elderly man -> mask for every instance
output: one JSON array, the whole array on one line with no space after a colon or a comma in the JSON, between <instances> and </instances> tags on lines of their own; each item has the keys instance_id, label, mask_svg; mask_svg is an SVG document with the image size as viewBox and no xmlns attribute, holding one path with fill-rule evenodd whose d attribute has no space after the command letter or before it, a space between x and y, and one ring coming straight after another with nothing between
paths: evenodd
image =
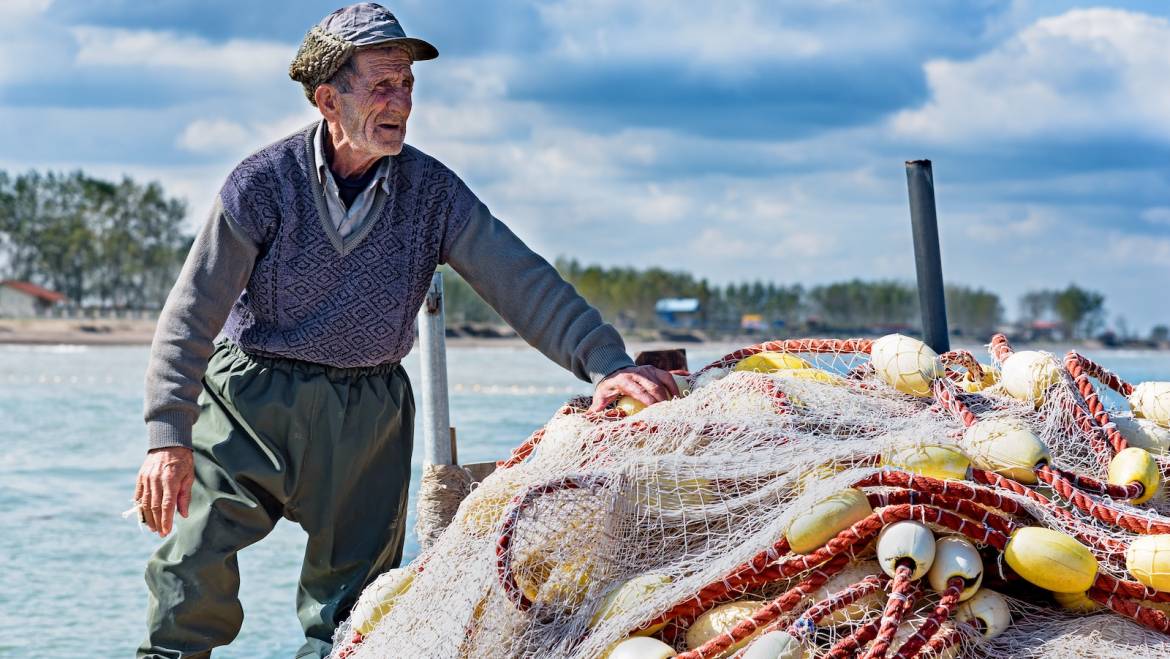
<instances>
[{"instance_id":1,"label":"elderly man","mask_svg":"<svg viewBox=\"0 0 1170 659\"><path fill-rule=\"evenodd\" d=\"M309 533L296 603L307 640L297 657L327 655L334 631L367 583L401 561L414 418L413 394L400 362L412 345L412 323L437 264L448 262L530 343L581 378L596 383L595 409L626 393L649 405L678 393L668 373L649 367L634 367L617 332L539 257L498 221L459 178L435 159L404 143L414 82L412 62L438 57L433 45L406 36L393 14L376 4L361 4L335 11L309 32L289 71L324 118L246 158L227 178L160 317L147 374L145 411L150 449L138 476L136 496L144 523L164 537L170 533L175 510L185 519L152 557L145 572L149 589L148 636L138 656L201 657L234 639L242 622L236 552L268 534L281 516L297 522Z\"/></svg>"}]
</instances>

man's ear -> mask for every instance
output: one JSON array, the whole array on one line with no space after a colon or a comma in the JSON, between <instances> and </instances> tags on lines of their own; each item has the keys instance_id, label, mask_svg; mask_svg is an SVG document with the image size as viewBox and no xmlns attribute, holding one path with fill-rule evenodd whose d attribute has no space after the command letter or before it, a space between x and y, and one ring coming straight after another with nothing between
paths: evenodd
<instances>
[{"instance_id":1,"label":"man's ear","mask_svg":"<svg viewBox=\"0 0 1170 659\"><path fill-rule=\"evenodd\" d=\"M325 119L331 121L336 121L340 115L339 100L339 95L336 90L331 85L325 84L320 84L314 92L314 99L319 110Z\"/></svg>"}]
</instances>

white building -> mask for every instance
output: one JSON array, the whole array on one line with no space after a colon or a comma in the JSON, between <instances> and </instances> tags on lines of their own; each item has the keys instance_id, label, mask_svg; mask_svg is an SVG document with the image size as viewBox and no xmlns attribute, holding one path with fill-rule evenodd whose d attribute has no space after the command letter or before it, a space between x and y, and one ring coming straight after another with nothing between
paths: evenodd
<instances>
[{"instance_id":1,"label":"white building","mask_svg":"<svg viewBox=\"0 0 1170 659\"><path fill-rule=\"evenodd\" d=\"M0 281L0 318L27 318L42 315L51 308L61 304L67 299L65 295L44 288L28 282L9 280Z\"/></svg>"}]
</instances>

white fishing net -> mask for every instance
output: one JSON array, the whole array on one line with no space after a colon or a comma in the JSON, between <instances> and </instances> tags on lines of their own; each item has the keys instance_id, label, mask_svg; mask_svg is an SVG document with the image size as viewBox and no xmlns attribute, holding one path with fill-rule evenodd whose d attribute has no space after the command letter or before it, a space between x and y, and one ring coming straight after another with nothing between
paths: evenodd
<instances>
[{"instance_id":1,"label":"white fishing net","mask_svg":"<svg viewBox=\"0 0 1170 659\"><path fill-rule=\"evenodd\" d=\"M767 570L797 558L784 541L795 519L867 477L916 470L894 458L916 447L948 447L986 467L987 450L971 446L962 414L936 396L902 394L870 362L868 341L765 344L745 349L690 377L693 390L685 397L654 405L628 417L586 414L582 401L574 401L551 417L526 458L498 469L470 492L443 535L411 564L385 575L369 587L336 638L335 657L603 657L666 656L613 648L639 630L690 656L742 656L742 644L716 651L698 648L702 613L739 600L754 603L714 635L780 597L783 611L758 626L788 632L808 658L868 653L894 583L876 566L872 535L838 553L845 570L807 592L781 597L820 570L831 573L831 560L769 576ZM983 566L982 589L1001 593L1011 613L1006 629L992 639L981 634L987 623L967 624L945 610L933 645L916 656L1170 657L1170 637L1096 604L1083 614L1056 605L1050 593L1017 576L998 548L976 540ZM1007 396L993 372L979 382L953 361L950 372L922 370L911 358L895 362L909 380L920 377L949 393L981 423L1002 418L1032 431L1050 451L1053 467L1104 481L1112 451L1100 445L1101 427L1079 423L1075 410L1086 404L1067 374L1040 390L1041 405ZM996 523L991 514L1016 527L1045 527L1079 538L1098 560L1100 574L1131 582L1123 550L1138 535L1077 508L1042 481L1012 486L963 482L1007 500L1000 508L972 503L950 513L985 531ZM842 612L811 623L801 616L819 602L873 574L881 575L881 588ZM942 596L920 579L902 617L889 656L932 615ZM878 484L861 487L874 509L932 505L912 482L909 486ZM805 360L772 372L732 371L739 359L768 348ZM1086 495L1103 506L1159 521L1167 503L1160 495L1148 504L1130 507L1089 490ZM957 531L925 519L938 539ZM826 516L827 539L848 528L850 519L839 528ZM755 559L747 585L737 576ZM802 656L766 654L761 643L752 657ZM860 637L854 650L841 647Z\"/></svg>"}]
</instances>

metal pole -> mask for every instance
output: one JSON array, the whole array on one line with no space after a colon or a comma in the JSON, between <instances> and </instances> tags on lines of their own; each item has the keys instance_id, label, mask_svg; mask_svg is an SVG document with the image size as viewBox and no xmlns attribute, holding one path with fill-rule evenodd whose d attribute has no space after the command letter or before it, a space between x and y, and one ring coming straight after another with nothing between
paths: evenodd
<instances>
[{"instance_id":1,"label":"metal pole","mask_svg":"<svg viewBox=\"0 0 1170 659\"><path fill-rule=\"evenodd\" d=\"M938 233L932 165L930 160L906 161L906 172L908 185L918 289L924 339L925 343L937 352L942 353L950 350Z\"/></svg>"},{"instance_id":2,"label":"metal pole","mask_svg":"<svg viewBox=\"0 0 1170 659\"><path fill-rule=\"evenodd\" d=\"M447 374L445 348L445 324L443 302L443 286L441 273L435 271L423 306L418 315L423 400L422 405L422 424L424 436L424 459L427 464L449 465L454 463L449 418Z\"/></svg>"}]
</instances>

